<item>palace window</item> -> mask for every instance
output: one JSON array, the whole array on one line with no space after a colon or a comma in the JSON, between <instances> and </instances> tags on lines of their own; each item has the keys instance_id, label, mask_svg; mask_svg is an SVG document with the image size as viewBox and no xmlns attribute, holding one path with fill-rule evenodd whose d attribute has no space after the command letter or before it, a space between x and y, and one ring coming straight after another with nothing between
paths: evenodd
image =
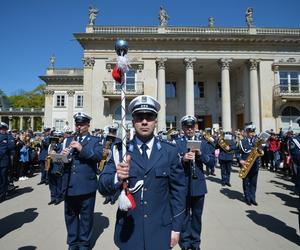
<instances>
[{"instance_id":1,"label":"palace window","mask_svg":"<svg viewBox=\"0 0 300 250\"><path fill-rule=\"evenodd\" d=\"M176 82L174 81L167 81L166 84L166 98L176 98Z\"/></svg>"},{"instance_id":2,"label":"palace window","mask_svg":"<svg viewBox=\"0 0 300 250\"><path fill-rule=\"evenodd\" d=\"M135 86L136 80L136 70L134 69L129 69L131 70L127 71L125 75L126 79L126 83L125 88L127 92L134 92L136 88ZM116 83L116 90L121 90L121 84Z\"/></svg>"},{"instance_id":3,"label":"palace window","mask_svg":"<svg viewBox=\"0 0 300 250\"><path fill-rule=\"evenodd\" d=\"M83 95L78 95L77 98L76 103L76 107L83 107Z\"/></svg>"},{"instance_id":4,"label":"palace window","mask_svg":"<svg viewBox=\"0 0 300 250\"><path fill-rule=\"evenodd\" d=\"M167 127L166 129L168 130L172 128L176 128L176 116L172 115L166 115L166 127Z\"/></svg>"},{"instance_id":5,"label":"palace window","mask_svg":"<svg viewBox=\"0 0 300 250\"><path fill-rule=\"evenodd\" d=\"M56 98L56 107L65 107L65 95L57 95Z\"/></svg>"},{"instance_id":6,"label":"palace window","mask_svg":"<svg viewBox=\"0 0 300 250\"><path fill-rule=\"evenodd\" d=\"M300 116L300 111L296 108L292 106L287 106L282 112L282 116L287 116L292 117L290 116L296 117Z\"/></svg>"},{"instance_id":7,"label":"palace window","mask_svg":"<svg viewBox=\"0 0 300 250\"><path fill-rule=\"evenodd\" d=\"M116 107L114 113L114 120L121 121L122 116L121 115L121 107L120 105ZM131 121L132 119L132 117L129 111L128 110L128 104L126 104L125 112L126 116L126 121Z\"/></svg>"},{"instance_id":8,"label":"palace window","mask_svg":"<svg viewBox=\"0 0 300 250\"><path fill-rule=\"evenodd\" d=\"M56 119L55 122L55 130L58 131L63 131L64 124L65 124L64 120L58 119Z\"/></svg>"},{"instance_id":9,"label":"palace window","mask_svg":"<svg viewBox=\"0 0 300 250\"><path fill-rule=\"evenodd\" d=\"M299 92L300 80L300 73L298 72L281 71L279 72L280 82L280 91L283 92L288 92L297 93Z\"/></svg>"},{"instance_id":10,"label":"palace window","mask_svg":"<svg viewBox=\"0 0 300 250\"><path fill-rule=\"evenodd\" d=\"M197 98L204 98L204 82L195 81L194 84L194 97Z\"/></svg>"}]
</instances>

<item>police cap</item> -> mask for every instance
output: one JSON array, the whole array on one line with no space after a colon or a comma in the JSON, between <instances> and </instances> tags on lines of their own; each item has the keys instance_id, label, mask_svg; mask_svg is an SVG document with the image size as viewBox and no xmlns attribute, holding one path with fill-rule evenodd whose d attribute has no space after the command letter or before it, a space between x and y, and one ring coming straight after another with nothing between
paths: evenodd
<instances>
[{"instance_id":1,"label":"police cap","mask_svg":"<svg viewBox=\"0 0 300 250\"><path fill-rule=\"evenodd\" d=\"M51 130L51 128L49 127L44 127L44 132L50 132Z\"/></svg>"},{"instance_id":2,"label":"police cap","mask_svg":"<svg viewBox=\"0 0 300 250\"><path fill-rule=\"evenodd\" d=\"M113 124L109 126L108 129L109 133L116 133L117 132L118 126L115 124Z\"/></svg>"},{"instance_id":3,"label":"police cap","mask_svg":"<svg viewBox=\"0 0 300 250\"><path fill-rule=\"evenodd\" d=\"M0 129L3 129L8 130L9 126L4 122L0 122Z\"/></svg>"},{"instance_id":4,"label":"police cap","mask_svg":"<svg viewBox=\"0 0 300 250\"><path fill-rule=\"evenodd\" d=\"M83 112L78 112L76 113L75 113L73 117L75 121L75 123L90 123L90 121L92 118Z\"/></svg>"},{"instance_id":5,"label":"police cap","mask_svg":"<svg viewBox=\"0 0 300 250\"><path fill-rule=\"evenodd\" d=\"M143 96L138 96L131 101L128 107L129 112L132 113L132 114L137 112L148 113L148 112L157 114L160 109L160 105L153 97L145 95L141 95Z\"/></svg>"},{"instance_id":6,"label":"police cap","mask_svg":"<svg viewBox=\"0 0 300 250\"><path fill-rule=\"evenodd\" d=\"M252 123L254 122L248 122L250 123L245 123L245 131L254 132L255 132L256 128L254 124Z\"/></svg>"},{"instance_id":7,"label":"police cap","mask_svg":"<svg viewBox=\"0 0 300 250\"><path fill-rule=\"evenodd\" d=\"M197 120L194 116L189 115L185 115L187 116L182 117L180 121L181 125L184 126L193 126L195 125Z\"/></svg>"}]
</instances>

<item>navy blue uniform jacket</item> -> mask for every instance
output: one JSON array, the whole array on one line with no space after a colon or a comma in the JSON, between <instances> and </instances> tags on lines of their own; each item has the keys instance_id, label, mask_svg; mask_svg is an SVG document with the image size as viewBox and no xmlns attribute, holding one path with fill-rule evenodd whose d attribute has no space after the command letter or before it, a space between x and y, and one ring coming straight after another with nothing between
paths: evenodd
<instances>
[{"instance_id":1,"label":"navy blue uniform jacket","mask_svg":"<svg viewBox=\"0 0 300 250\"><path fill-rule=\"evenodd\" d=\"M204 172L203 168L203 164L207 165L209 167L214 166L215 162L215 158L214 153L211 149L211 147L207 141L202 139L200 147L200 140L199 143L199 148L201 152L201 155L197 156L196 157L195 162L196 166L195 169L195 173L198 179L194 179L190 177L191 173L191 168L190 166L191 162L181 162L184 166L186 181L186 185L190 185L189 187L190 189L190 195L193 196L199 196L204 195L207 193L207 189ZM181 137L180 139L176 140L177 150L182 159L183 155L188 152L187 143L187 141L186 137ZM191 180L191 183L189 184L189 180Z\"/></svg>"},{"instance_id":2,"label":"navy blue uniform jacket","mask_svg":"<svg viewBox=\"0 0 300 250\"><path fill-rule=\"evenodd\" d=\"M65 195L70 196L75 196L92 193L96 191L98 186L97 173L97 163L101 160L103 148L99 137L92 136L88 134L81 143L82 149L80 153L74 152L73 156L73 160L69 163L64 165L65 167L62 182L62 190ZM66 143L67 148L72 141L73 137L68 137Z\"/></svg>"},{"instance_id":3,"label":"navy blue uniform jacket","mask_svg":"<svg viewBox=\"0 0 300 250\"><path fill-rule=\"evenodd\" d=\"M128 143L127 153L131 156L129 175L129 187L133 187L138 180L144 180L144 186L140 190L133 194L137 207L127 212L118 210L117 214L114 238L115 243L121 250L132 250L136 249L141 250L147 249L164 250L170 249L171 230L180 232L181 230L184 217L185 205L185 197L186 189L183 169L180 162L175 146L155 138L151 154L147 166L144 161L134 139ZM113 195L120 190L120 183L115 184L116 167L113 159L110 159L100 176L99 181L99 191L103 196Z\"/></svg>"},{"instance_id":4,"label":"navy blue uniform jacket","mask_svg":"<svg viewBox=\"0 0 300 250\"><path fill-rule=\"evenodd\" d=\"M14 139L11 135L5 134L0 134L0 168L8 168L10 164L10 155L13 150L14 150L15 146Z\"/></svg>"}]
</instances>

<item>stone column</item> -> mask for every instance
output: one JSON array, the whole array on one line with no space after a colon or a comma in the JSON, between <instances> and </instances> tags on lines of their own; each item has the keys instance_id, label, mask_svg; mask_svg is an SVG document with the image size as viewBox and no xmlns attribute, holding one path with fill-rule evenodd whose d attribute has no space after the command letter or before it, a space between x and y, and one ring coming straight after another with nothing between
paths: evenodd
<instances>
[{"instance_id":1,"label":"stone column","mask_svg":"<svg viewBox=\"0 0 300 250\"><path fill-rule=\"evenodd\" d=\"M229 71L231 59L220 59L219 64L221 68L221 82L222 102L222 128L226 131L231 131L232 127L231 120L231 106L230 85L230 78Z\"/></svg>"},{"instance_id":2,"label":"stone column","mask_svg":"<svg viewBox=\"0 0 300 250\"><path fill-rule=\"evenodd\" d=\"M9 127L10 132L12 129L12 123L13 117L11 116L8 117L9 121L9 125L8 123Z\"/></svg>"},{"instance_id":3,"label":"stone column","mask_svg":"<svg viewBox=\"0 0 300 250\"><path fill-rule=\"evenodd\" d=\"M84 66L84 78L83 82L84 90L83 96L84 100L83 109L88 115L92 115L92 109L93 99L92 89L93 83L93 68L95 63L95 59L92 57L85 57L82 59Z\"/></svg>"},{"instance_id":4,"label":"stone column","mask_svg":"<svg viewBox=\"0 0 300 250\"><path fill-rule=\"evenodd\" d=\"M48 89L44 91L45 97L45 101L44 118L44 124L43 122L44 127L48 127L52 128L53 127L52 114L53 108L55 104L54 105L53 100L54 90L53 90Z\"/></svg>"},{"instance_id":5,"label":"stone column","mask_svg":"<svg viewBox=\"0 0 300 250\"><path fill-rule=\"evenodd\" d=\"M165 69L165 63L167 59L165 58L158 58L156 59L158 74L157 72L158 77L157 94L158 102L159 102L161 106L161 110L158 113L158 131L160 131L164 129L166 129L166 96Z\"/></svg>"},{"instance_id":6,"label":"stone column","mask_svg":"<svg viewBox=\"0 0 300 250\"><path fill-rule=\"evenodd\" d=\"M68 97L68 109L67 107L68 113L68 117L66 118L69 124L70 128L73 128L73 123L74 107L74 99L75 91L73 90L69 90L67 91Z\"/></svg>"},{"instance_id":7,"label":"stone column","mask_svg":"<svg viewBox=\"0 0 300 250\"><path fill-rule=\"evenodd\" d=\"M20 125L19 130L23 130L23 116L19 116L20 120Z\"/></svg>"},{"instance_id":8,"label":"stone column","mask_svg":"<svg viewBox=\"0 0 300 250\"><path fill-rule=\"evenodd\" d=\"M257 68L258 64L258 60L252 59L249 60L250 80L250 119L254 124L257 128L257 131L260 131L260 105L259 98L258 79Z\"/></svg>"},{"instance_id":9,"label":"stone column","mask_svg":"<svg viewBox=\"0 0 300 250\"><path fill-rule=\"evenodd\" d=\"M34 116L30 116L31 125L30 125L33 131L34 131Z\"/></svg>"},{"instance_id":10,"label":"stone column","mask_svg":"<svg viewBox=\"0 0 300 250\"><path fill-rule=\"evenodd\" d=\"M186 70L186 114L184 115L190 115L194 116L194 74L193 65L196 60L195 58L185 58L184 61L185 66Z\"/></svg>"}]
</instances>

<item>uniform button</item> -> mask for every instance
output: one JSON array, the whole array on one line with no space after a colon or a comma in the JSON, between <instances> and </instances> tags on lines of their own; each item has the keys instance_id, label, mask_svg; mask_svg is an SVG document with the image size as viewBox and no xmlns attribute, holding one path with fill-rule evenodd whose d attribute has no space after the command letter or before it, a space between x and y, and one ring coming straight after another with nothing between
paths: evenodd
<instances>
[{"instance_id":1,"label":"uniform button","mask_svg":"<svg viewBox=\"0 0 300 250\"><path fill-rule=\"evenodd\" d=\"M163 172L163 175L166 175L166 172Z\"/></svg>"},{"instance_id":2,"label":"uniform button","mask_svg":"<svg viewBox=\"0 0 300 250\"><path fill-rule=\"evenodd\" d=\"M144 191L147 191L147 188L145 186Z\"/></svg>"},{"instance_id":3,"label":"uniform button","mask_svg":"<svg viewBox=\"0 0 300 250\"><path fill-rule=\"evenodd\" d=\"M144 204L147 205L147 201L144 201Z\"/></svg>"},{"instance_id":4,"label":"uniform button","mask_svg":"<svg viewBox=\"0 0 300 250\"><path fill-rule=\"evenodd\" d=\"M144 178L147 178L147 175L144 175Z\"/></svg>"},{"instance_id":5,"label":"uniform button","mask_svg":"<svg viewBox=\"0 0 300 250\"><path fill-rule=\"evenodd\" d=\"M145 213L144 218L148 218L148 215L146 214Z\"/></svg>"}]
</instances>

